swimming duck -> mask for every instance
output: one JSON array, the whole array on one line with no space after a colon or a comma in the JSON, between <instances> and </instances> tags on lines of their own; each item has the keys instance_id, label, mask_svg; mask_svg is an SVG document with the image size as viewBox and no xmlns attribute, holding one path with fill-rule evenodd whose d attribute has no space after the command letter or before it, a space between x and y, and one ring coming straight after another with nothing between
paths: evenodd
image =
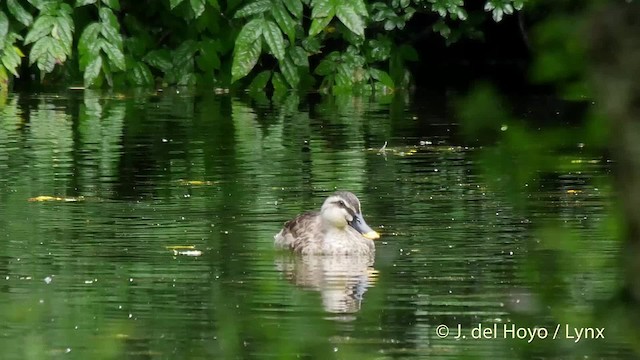
<instances>
[{"instance_id":1,"label":"swimming duck","mask_svg":"<svg viewBox=\"0 0 640 360\"><path fill-rule=\"evenodd\" d=\"M285 223L283 228L275 237L275 245L280 248L288 249L301 254L348 255L370 255L374 253L375 249L373 240L379 238L379 234L369 227L365 221L362 214L359 200L352 192L338 191L327 198L322 205L320 212L306 212Z\"/></svg>"}]
</instances>

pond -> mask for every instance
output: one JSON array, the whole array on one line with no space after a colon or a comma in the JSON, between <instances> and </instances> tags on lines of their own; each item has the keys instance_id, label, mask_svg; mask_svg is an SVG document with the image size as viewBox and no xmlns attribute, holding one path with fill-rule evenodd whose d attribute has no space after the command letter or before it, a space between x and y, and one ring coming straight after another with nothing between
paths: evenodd
<instances>
[{"instance_id":1,"label":"pond","mask_svg":"<svg viewBox=\"0 0 640 360\"><path fill-rule=\"evenodd\" d=\"M562 318L562 332L580 324L575 312L611 290L617 273L600 263L614 259L620 245L606 233L611 203L607 161L572 148L565 153L567 167L545 176L523 210L511 201L508 190L492 186L478 159L482 146L470 146L461 140L452 108L452 95L424 94L412 99L400 96L374 101L363 98L299 98L293 95L274 101L209 94L191 94L174 91L123 94L71 91L53 94L10 94L0 105L0 335L4 359L70 358L75 359L352 358L514 358L528 353L547 354L540 346L553 347L554 354L622 354L621 347L592 335L577 342L567 336L551 345L540 337L520 339L518 328L546 327L549 339ZM359 196L367 223L380 233L374 264L345 258L316 258L307 261L275 252L272 239L285 221L306 210L316 210L334 190L349 190ZM554 246L533 250L545 223L562 223L560 236L580 237L578 257L559 262L565 267L546 278L543 273ZM548 114L570 124L562 104L535 97L519 99L524 113L548 122ZM558 283L570 283L561 293L571 308L540 304ZM530 319L538 311L548 315L543 319ZM578 172L570 166L576 162L583 165Z\"/></svg>"}]
</instances>

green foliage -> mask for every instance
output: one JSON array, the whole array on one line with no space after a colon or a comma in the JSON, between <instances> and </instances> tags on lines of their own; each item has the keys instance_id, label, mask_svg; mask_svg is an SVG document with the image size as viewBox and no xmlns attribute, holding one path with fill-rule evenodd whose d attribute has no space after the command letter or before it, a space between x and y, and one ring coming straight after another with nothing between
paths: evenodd
<instances>
[{"instance_id":1,"label":"green foliage","mask_svg":"<svg viewBox=\"0 0 640 360\"><path fill-rule=\"evenodd\" d=\"M477 36L478 14L469 14L463 0L388 0L376 1L354 0L235 0L221 3L217 0L167 0L149 3L123 2L113 0L7 0L0 4L0 81L7 84L9 77L36 71L41 79L52 73L67 74L81 73L85 86L148 86L156 83L166 85L203 85L227 87L236 82L240 85L259 84L275 90L314 88L334 92L368 92L377 90L390 91L408 86L410 81L406 62L417 60L416 52L406 38L407 25L418 13L432 20L424 25L439 33L450 43L464 36ZM497 21L521 8L525 0L487 0L483 12ZM28 55L28 66L21 66L23 53Z\"/></svg>"}]
</instances>

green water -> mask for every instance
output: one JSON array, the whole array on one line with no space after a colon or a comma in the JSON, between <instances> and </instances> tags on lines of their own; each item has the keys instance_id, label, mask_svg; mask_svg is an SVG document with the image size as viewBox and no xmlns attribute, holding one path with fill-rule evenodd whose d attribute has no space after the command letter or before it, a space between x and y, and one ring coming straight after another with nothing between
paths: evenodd
<instances>
[{"instance_id":1,"label":"green water","mask_svg":"<svg viewBox=\"0 0 640 360\"><path fill-rule=\"evenodd\" d=\"M526 211L513 207L506 192L488 185L477 161L478 148L469 148L456 137L457 127L445 97L375 102L360 98L331 100L289 98L273 103L210 95L193 96L168 91L162 94L129 94L121 96L89 92L73 92L50 95L10 95L0 110L0 343L3 359L59 359L374 358L514 358L546 342L496 338L472 339L474 326L543 324L551 333L565 311L536 304L536 295L544 295L546 278L527 277L532 257L545 267L545 255L527 245L538 242L539 224L558 221L568 233L580 235L580 258L555 276L572 285L568 301L577 308L610 292L616 273L610 266L583 273L590 263L616 258L617 243L603 230L611 204L605 160L568 152L567 164L576 159L590 162L578 172L570 168L550 175L534 194ZM381 234L374 264L346 259L325 258L303 261L273 252L273 236L284 222L302 211L317 209L328 194L339 188L359 195L367 222ZM552 344L562 354L601 355L603 345L613 355L623 351L601 339L588 339L579 344L566 338ZM443 339L435 332L441 323L450 327L451 334ZM535 311L549 315L543 319L521 320ZM459 324L467 337L454 339Z\"/></svg>"}]
</instances>

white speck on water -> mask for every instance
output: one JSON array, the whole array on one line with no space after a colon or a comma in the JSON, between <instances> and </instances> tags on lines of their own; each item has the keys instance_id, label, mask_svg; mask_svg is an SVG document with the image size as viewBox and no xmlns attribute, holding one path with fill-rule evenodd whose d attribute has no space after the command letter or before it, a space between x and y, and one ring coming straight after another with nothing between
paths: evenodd
<instances>
[{"instance_id":1,"label":"white speck on water","mask_svg":"<svg viewBox=\"0 0 640 360\"><path fill-rule=\"evenodd\" d=\"M52 281L53 280L51 276L48 276L44 278L44 282L47 284L50 284Z\"/></svg>"},{"instance_id":2,"label":"white speck on water","mask_svg":"<svg viewBox=\"0 0 640 360\"><path fill-rule=\"evenodd\" d=\"M70 348L66 348L65 352L68 353L70 353L72 349Z\"/></svg>"},{"instance_id":3,"label":"white speck on water","mask_svg":"<svg viewBox=\"0 0 640 360\"><path fill-rule=\"evenodd\" d=\"M505 124L501 126L500 130L502 131L506 131L508 129L508 125Z\"/></svg>"},{"instance_id":4,"label":"white speck on water","mask_svg":"<svg viewBox=\"0 0 640 360\"><path fill-rule=\"evenodd\" d=\"M509 254L511 257L513 255L513 251L510 251Z\"/></svg>"},{"instance_id":5,"label":"white speck on water","mask_svg":"<svg viewBox=\"0 0 640 360\"><path fill-rule=\"evenodd\" d=\"M162 140L163 143L167 143L168 141L168 139L164 138Z\"/></svg>"},{"instance_id":6,"label":"white speck on water","mask_svg":"<svg viewBox=\"0 0 640 360\"><path fill-rule=\"evenodd\" d=\"M128 316L128 318L132 319L131 318L133 317L131 313L129 313Z\"/></svg>"},{"instance_id":7,"label":"white speck on water","mask_svg":"<svg viewBox=\"0 0 640 360\"><path fill-rule=\"evenodd\" d=\"M336 352L338 352L338 347L334 347L333 351Z\"/></svg>"},{"instance_id":8,"label":"white speck on water","mask_svg":"<svg viewBox=\"0 0 640 360\"><path fill-rule=\"evenodd\" d=\"M134 281L132 277L131 279L130 277L129 282L133 282Z\"/></svg>"},{"instance_id":9,"label":"white speck on water","mask_svg":"<svg viewBox=\"0 0 640 360\"><path fill-rule=\"evenodd\" d=\"M40 299L39 302L41 304L45 303L44 302L44 299Z\"/></svg>"},{"instance_id":10,"label":"white speck on water","mask_svg":"<svg viewBox=\"0 0 640 360\"><path fill-rule=\"evenodd\" d=\"M119 305L118 308L120 311L122 309L122 305Z\"/></svg>"},{"instance_id":11,"label":"white speck on water","mask_svg":"<svg viewBox=\"0 0 640 360\"><path fill-rule=\"evenodd\" d=\"M92 284L93 282L93 280L85 280L84 283L87 284Z\"/></svg>"},{"instance_id":12,"label":"white speck on water","mask_svg":"<svg viewBox=\"0 0 640 360\"><path fill-rule=\"evenodd\" d=\"M435 170L434 168L434 172L438 172L438 171L437 167Z\"/></svg>"},{"instance_id":13,"label":"white speck on water","mask_svg":"<svg viewBox=\"0 0 640 360\"><path fill-rule=\"evenodd\" d=\"M181 220L185 220L185 217L183 216L182 215Z\"/></svg>"}]
</instances>

